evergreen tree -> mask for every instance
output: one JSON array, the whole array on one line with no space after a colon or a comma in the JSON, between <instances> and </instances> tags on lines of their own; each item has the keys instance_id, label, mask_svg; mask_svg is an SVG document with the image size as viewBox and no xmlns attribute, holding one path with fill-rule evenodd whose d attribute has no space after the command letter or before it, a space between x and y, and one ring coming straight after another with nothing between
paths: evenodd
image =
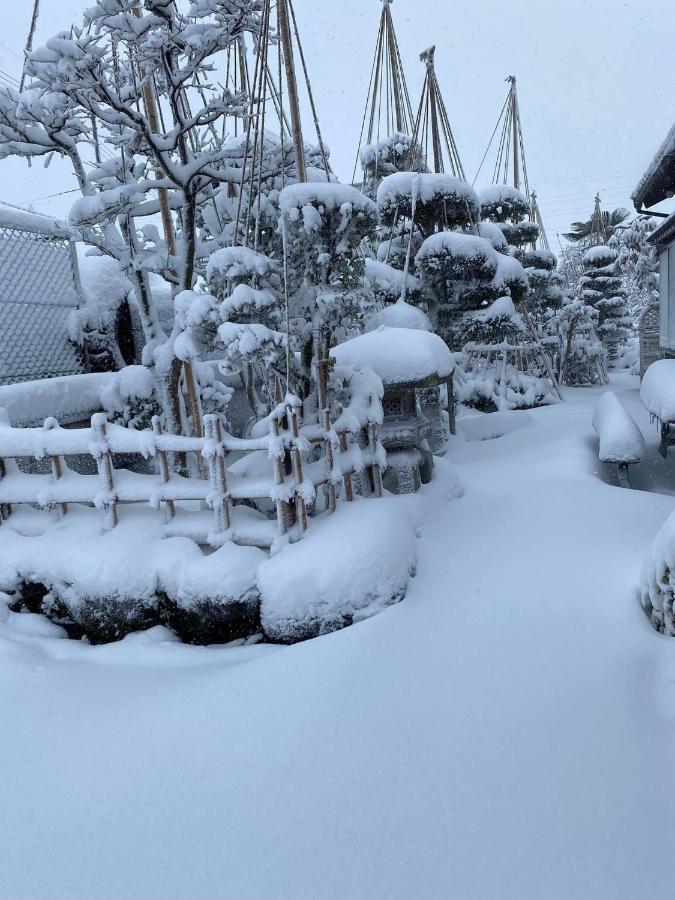
<instances>
[{"instance_id":1,"label":"evergreen tree","mask_svg":"<svg viewBox=\"0 0 675 900\"><path fill-rule=\"evenodd\" d=\"M602 244L588 248L583 255L584 276L580 279L581 299L598 312L598 334L608 351L610 359L615 358L618 352L618 344L626 338L631 322L627 309L625 292L619 272L617 251L606 245Z\"/></svg>"}]
</instances>

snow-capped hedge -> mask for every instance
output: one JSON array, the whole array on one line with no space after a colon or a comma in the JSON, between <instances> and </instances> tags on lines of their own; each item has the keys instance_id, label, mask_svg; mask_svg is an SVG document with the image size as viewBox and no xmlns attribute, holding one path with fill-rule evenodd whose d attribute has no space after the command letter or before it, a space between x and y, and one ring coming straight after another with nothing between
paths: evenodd
<instances>
[{"instance_id":1,"label":"snow-capped hedge","mask_svg":"<svg viewBox=\"0 0 675 900\"><path fill-rule=\"evenodd\" d=\"M517 222L529 214L530 208L527 198L518 190L508 185L493 185L479 192L479 199L482 218L491 220L495 222L505 222L510 219Z\"/></svg>"},{"instance_id":2,"label":"snow-capped hedge","mask_svg":"<svg viewBox=\"0 0 675 900\"><path fill-rule=\"evenodd\" d=\"M419 269L430 277L443 273L443 277L449 280L478 278L483 279L493 278L497 272L500 257L488 241L483 238L458 232L439 232L426 239L416 256L416 264Z\"/></svg>"},{"instance_id":3,"label":"snow-capped hedge","mask_svg":"<svg viewBox=\"0 0 675 900\"><path fill-rule=\"evenodd\" d=\"M412 522L395 498L384 498L374 501L364 499L340 506L338 513L314 525L300 542L287 548L259 566L257 583L261 598L261 618L264 631L271 639L286 643L302 640L339 629L369 616L402 599L416 564L416 541Z\"/></svg>"},{"instance_id":4,"label":"snow-capped hedge","mask_svg":"<svg viewBox=\"0 0 675 900\"><path fill-rule=\"evenodd\" d=\"M551 271L555 270L557 263L557 258L554 253L549 250L525 250L521 249L516 254L516 256L525 268L533 268Z\"/></svg>"},{"instance_id":5,"label":"snow-capped hedge","mask_svg":"<svg viewBox=\"0 0 675 900\"><path fill-rule=\"evenodd\" d=\"M395 303L401 296L405 284L406 297L420 297L422 288L419 279L412 275L407 275L401 270L381 261L367 258L365 262L365 275L375 295L382 303Z\"/></svg>"},{"instance_id":6,"label":"snow-capped hedge","mask_svg":"<svg viewBox=\"0 0 675 900\"><path fill-rule=\"evenodd\" d=\"M321 182L322 183L298 183L289 185L282 190L279 197L279 208L282 215L292 222L298 222L301 216L305 231L311 233L320 230L322 217L327 214L339 212L343 218L348 218L353 223L361 222L364 235L370 231L377 221L377 207L367 196L351 185Z\"/></svg>"},{"instance_id":7,"label":"snow-capped hedge","mask_svg":"<svg viewBox=\"0 0 675 900\"><path fill-rule=\"evenodd\" d=\"M658 533L643 565L641 576L641 602L653 625L658 631L670 636L675 636L675 512L668 518Z\"/></svg>"},{"instance_id":8,"label":"snow-capped hedge","mask_svg":"<svg viewBox=\"0 0 675 900\"><path fill-rule=\"evenodd\" d=\"M500 227L495 223L483 221L479 225L479 236L488 240L495 250L502 253L508 253L508 244Z\"/></svg>"},{"instance_id":9,"label":"snow-capped hedge","mask_svg":"<svg viewBox=\"0 0 675 900\"><path fill-rule=\"evenodd\" d=\"M415 208L414 221L426 232L438 223L446 227L463 226L478 220L480 210L476 193L467 182L447 174L421 174L410 172L398 172L383 179L378 188L377 195L378 210L384 224L391 224L396 217L413 218L413 204Z\"/></svg>"},{"instance_id":10,"label":"snow-capped hedge","mask_svg":"<svg viewBox=\"0 0 675 900\"><path fill-rule=\"evenodd\" d=\"M520 302L529 289L528 277L523 267L518 260L511 256L498 253L498 267L492 282L494 289L500 294L504 294L508 290L516 302Z\"/></svg>"}]
</instances>

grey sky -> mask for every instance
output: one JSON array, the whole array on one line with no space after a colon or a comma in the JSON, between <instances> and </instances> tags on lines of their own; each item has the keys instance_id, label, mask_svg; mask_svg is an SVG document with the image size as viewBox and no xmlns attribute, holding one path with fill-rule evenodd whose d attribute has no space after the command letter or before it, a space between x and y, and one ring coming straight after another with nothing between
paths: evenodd
<instances>
[{"instance_id":1,"label":"grey sky","mask_svg":"<svg viewBox=\"0 0 675 900\"><path fill-rule=\"evenodd\" d=\"M536 189L552 246L556 248L555 232L566 230L570 221L591 215L594 192L600 191L605 208L629 204L629 194L675 118L674 76L672 62L675 10L672 0L554 0L482 0L481 4L447 0L395 0L392 9L413 103L417 104L424 71L417 54L435 42L437 72L466 172L472 180L506 95L505 76L517 74L530 183ZM343 181L351 178L380 11L380 0L295 0L324 136L332 152L333 166ZM31 170L18 161L0 161L0 198L62 216L66 214L72 197L37 199L72 186L72 178L64 164L45 171L39 162ZM0 17L0 70L16 76L20 71L20 58L33 0L4 0ZM91 0L41 0L41 14L36 39L37 45L55 31L68 27ZM481 174L490 177L490 165Z\"/></svg>"}]
</instances>

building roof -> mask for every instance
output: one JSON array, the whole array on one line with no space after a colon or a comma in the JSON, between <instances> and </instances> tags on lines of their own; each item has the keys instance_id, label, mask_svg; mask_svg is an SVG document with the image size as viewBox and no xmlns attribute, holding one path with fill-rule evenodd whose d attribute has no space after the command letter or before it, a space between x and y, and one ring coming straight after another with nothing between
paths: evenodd
<instances>
[{"instance_id":1,"label":"building roof","mask_svg":"<svg viewBox=\"0 0 675 900\"><path fill-rule=\"evenodd\" d=\"M657 229L649 235L648 241L660 248L671 243L675 238L675 212L665 219Z\"/></svg>"},{"instance_id":2,"label":"building roof","mask_svg":"<svg viewBox=\"0 0 675 900\"><path fill-rule=\"evenodd\" d=\"M659 148L652 161L640 180L633 193L632 198L636 209L640 212L643 207L648 208L666 199L675 192L675 123L669 131L665 139Z\"/></svg>"}]
</instances>

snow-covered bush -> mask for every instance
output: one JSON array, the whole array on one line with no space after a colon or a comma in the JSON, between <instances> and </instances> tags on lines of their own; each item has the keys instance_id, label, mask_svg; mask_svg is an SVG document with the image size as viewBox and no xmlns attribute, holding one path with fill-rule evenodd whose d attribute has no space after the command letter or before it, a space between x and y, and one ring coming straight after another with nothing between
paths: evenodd
<instances>
[{"instance_id":1,"label":"snow-covered bush","mask_svg":"<svg viewBox=\"0 0 675 900\"><path fill-rule=\"evenodd\" d=\"M412 220L414 207L414 223L426 237L437 230L458 227L467 227L478 223L480 207L476 193L470 185L461 179L445 174L419 174L411 172L400 172L384 178L377 189L377 205L383 223L388 226L403 218Z\"/></svg>"},{"instance_id":2,"label":"snow-covered bush","mask_svg":"<svg viewBox=\"0 0 675 900\"><path fill-rule=\"evenodd\" d=\"M642 605L655 629L668 636L675 636L675 514L671 514L658 533L644 563L641 576L641 599Z\"/></svg>"},{"instance_id":3,"label":"snow-covered bush","mask_svg":"<svg viewBox=\"0 0 675 900\"><path fill-rule=\"evenodd\" d=\"M494 222L502 223L509 222L519 222L530 213L530 205L526 197L518 190L508 185L502 184L495 184L479 192L479 198L482 218Z\"/></svg>"},{"instance_id":4,"label":"snow-covered bush","mask_svg":"<svg viewBox=\"0 0 675 900\"><path fill-rule=\"evenodd\" d=\"M132 365L118 371L101 393L101 405L111 421L132 428L141 430L150 428L152 417L160 413L160 409L155 393L155 384L151 370L144 366Z\"/></svg>"},{"instance_id":5,"label":"snow-covered bush","mask_svg":"<svg viewBox=\"0 0 675 900\"><path fill-rule=\"evenodd\" d=\"M521 316L516 310L511 297L506 295L494 301L486 310L478 312L464 320L462 326L462 340L464 344L470 343L483 344L497 344L511 341L527 332Z\"/></svg>"},{"instance_id":6,"label":"snow-covered bush","mask_svg":"<svg viewBox=\"0 0 675 900\"><path fill-rule=\"evenodd\" d=\"M567 303L554 315L550 322L550 330L558 337L557 372L559 382L571 386L583 386L601 383L606 353L595 331L598 319L598 312L578 299Z\"/></svg>"},{"instance_id":7,"label":"snow-covered bush","mask_svg":"<svg viewBox=\"0 0 675 900\"><path fill-rule=\"evenodd\" d=\"M395 132L387 137L377 142L364 146L360 153L360 159L363 170L363 192L374 201L377 195L378 186L383 178L397 172L426 172L425 155L421 146L405 133Z\"/></svg>"}]
</instances>

